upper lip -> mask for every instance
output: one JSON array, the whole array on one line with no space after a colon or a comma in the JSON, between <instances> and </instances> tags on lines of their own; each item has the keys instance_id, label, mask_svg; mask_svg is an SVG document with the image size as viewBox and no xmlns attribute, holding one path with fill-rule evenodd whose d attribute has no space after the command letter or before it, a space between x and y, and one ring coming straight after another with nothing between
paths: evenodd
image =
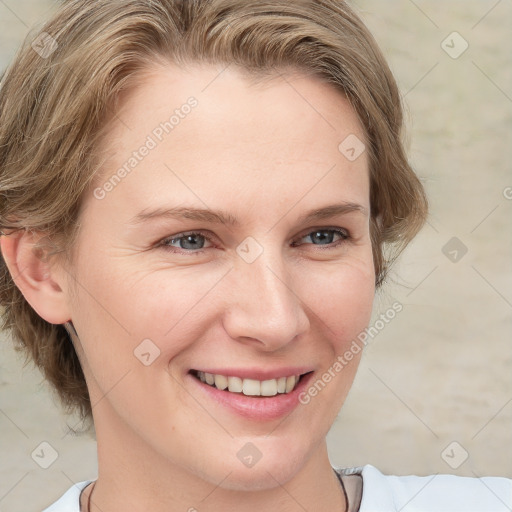
<instances>
[{"instance_id":1,"label":"upper lip","mask_svg":"<svg viewBox=\"0 0 512 512\"><path fill-rule=\"evenodd\" d=\"M284 367L271 369L251 368L197 368L191 369L191 372L196 372L201 371L207 373L226 376L238 377L242 379L252 379L261 381L281 378L284 377L301 375L313 371L312 367L290 367Z\"/></svg>"}]
</instances>

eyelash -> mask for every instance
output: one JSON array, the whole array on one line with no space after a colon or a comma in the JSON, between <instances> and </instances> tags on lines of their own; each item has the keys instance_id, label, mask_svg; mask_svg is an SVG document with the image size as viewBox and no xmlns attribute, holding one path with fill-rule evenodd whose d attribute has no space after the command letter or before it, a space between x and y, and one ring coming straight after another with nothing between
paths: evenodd
<instances>
[{"instance_id":1,"label":"eyelash","mask_svg":"<svg viewBox=\"0 0 512 512\"><path fill-rule=\"evenodd\" d=\"M190 254L199 255L211 247L194 250L188 250L182 249L168 245L169 242L175 242L185 238L188 236L199 235L203 237L212 244L214 244L212 238L202 231L192 231L188 232L180 233L174 236L165 238L157 245L165 250L177 254ZM307 244L317 246L319 250L327 250L336 248L351 239L351 235L347 230L338 228L318 228L310 231L295 240L299 240L308 236L314 233L323 232L331 232L340 236L341 238L334 242L327 244ZM296 246L295 241L292 242L292 246Z\"/></svg>"}]
</instances>

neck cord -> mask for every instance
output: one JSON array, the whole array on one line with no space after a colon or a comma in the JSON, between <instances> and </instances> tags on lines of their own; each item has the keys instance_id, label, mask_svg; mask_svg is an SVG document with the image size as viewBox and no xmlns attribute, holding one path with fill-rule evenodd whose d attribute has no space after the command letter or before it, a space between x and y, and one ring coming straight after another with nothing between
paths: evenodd
<instances>
[{"instance_id":1,"label":"neck cord","mask_svg":"<svg viewBox=\"0 0 512 512\"><path fill-rule=\"evenodd\" d=\"M349 502L348 497L344 483L341 477L337 471L333 469L341 485L343 491L345 502L345 512L349 512Z\"/></svg>"},{"instance_id":2,"label":"neck cord","mask_svg":"<svg viewBox=\"0 0 512 512\"><path fill-rule=\"evenodd\" d=\"M93 491L95 486L95 482L93 482L91 488L91 490L88 497L85 511L83 512L91 512L91 499ZM83 490L82 491L83 493Z\"/></svg>"},{"instance_id":3,"label":"neck cord","mask_svg":"<svg viewBox=\"0 0 512 512\"><path fill-rule=\"evenodd\" d=\"M349 512L349 504L348 497L344 483L341 477L338 472L335 470L334 471L341 485L343 491L345 503L345 512ZM94 490L95 484L95 482L92 483L91 491L88 496L86 512L91 512L91 504L92 494Z\"/></svg>"}]
</instances>

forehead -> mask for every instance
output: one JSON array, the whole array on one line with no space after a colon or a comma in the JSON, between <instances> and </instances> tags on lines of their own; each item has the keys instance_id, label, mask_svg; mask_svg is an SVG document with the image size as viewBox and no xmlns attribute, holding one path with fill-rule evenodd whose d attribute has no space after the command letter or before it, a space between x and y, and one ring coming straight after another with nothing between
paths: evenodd
<instances>
[{"instance_id":1,"label":"forehead","mask_svg":"<svg viewBox=\"0 0 512 512\"><path fill-rule=\"evenodd\" d=\"M181 68L170 64L151 68L119 103L119 107L103 141L101 150L104 164L94 186L107 185L109 202L128 201L130 206L144 208L148 200L189 199L210 204L229 198L221 192L227 189L242 202L258 202L264 207L266 194L275 207L276 193L282 201L297 201L304 193L313 198L320 193L329 193L333 198L359 202L368 205L368 167L365 151L356 159L346 157L347 143L359 152L364 146L364 132L353 108L341 92L316 77L288 71L263 80L250 79L234 66L199 65Z\"/></svg>"}]
</instances>

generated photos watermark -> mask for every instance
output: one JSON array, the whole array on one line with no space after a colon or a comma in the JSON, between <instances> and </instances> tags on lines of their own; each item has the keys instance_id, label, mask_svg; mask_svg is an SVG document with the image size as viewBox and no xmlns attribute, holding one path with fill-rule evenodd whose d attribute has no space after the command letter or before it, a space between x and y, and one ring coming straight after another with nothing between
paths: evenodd
<instances>
[{"instance_id":1,"label":"generated photos watermark","mask_svg":"<svg viewBox=\"0 0 512 512\"><path fill-rule=\"evenodd\" d=\"M196 108L199 103L195 97L189 97L186 102L179 107L175 109L169 119L162 122L156 127L152 131L141 146L137 150L133 151L131 155L121 167L109 178L101 186L94 189L93 194L96 199L101 200L105 198L107 194L116 188L119 183L135 169L164 139L168 135L191 113L193 108Z\"/></svg>"},{"instance_id":2,"label":"generated photos watermark","mask_svg":"<svg viewBox=\"0 0 512 512\"><path fill-rule=\"evenodd\" d=\"M338 356L332 365L312 384L305 390L300 393L298 399L301 404L306 405L310 403L311 399L319 394L353 359L369 342L369 338L374 339L403 309L403 305L396 300L372 325L364 329L352 342L349 348L343 354Z\"/></svg>"}]
</instances>

